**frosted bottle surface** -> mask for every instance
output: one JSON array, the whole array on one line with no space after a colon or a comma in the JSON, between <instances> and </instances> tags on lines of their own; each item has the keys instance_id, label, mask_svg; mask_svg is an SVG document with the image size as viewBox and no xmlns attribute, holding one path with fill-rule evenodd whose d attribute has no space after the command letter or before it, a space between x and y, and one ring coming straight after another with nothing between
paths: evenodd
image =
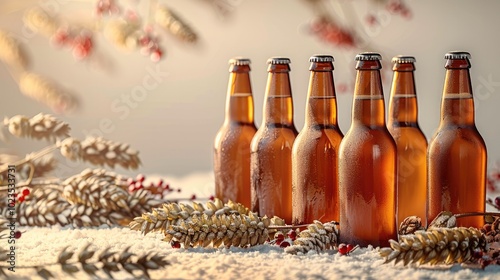
<instances>
[{"instance_id":1,"label":"frosted bottle surface","mask_svg":"<svg viewBox=\"0 0 500 280\"><path fill-rule=\"evenodd\" d=\"M485 144L475 125L474 106L473 96L469 70L470 66L470 54L466 52L450 52L445 55L446 63L446 74L442 98L441 113L441 120L438 128L429 144L428 153L428 209L427 218L430 223L440 212L445 210L454 213L485 212L486 180L486 167L487 153ZM456 219L458 226L473 227L481 228L484 224L484 217L479 216Z\"/></svg>"},{"instance_id":2,"label":"frosted bottle surface","mask_svg":"<svg viewBox=\"0 0 500 280\"><path fill-rule=\"evenodd\" d=\"M380 74L381 64L381 55L374 53L363 53L356 56L357 62L356 67L357 72L352 111L352 119L351 126L340 144L339 157L339 189L340 211L340 240L345 243L357 244L361 246L389 246L388 239L397 240L396 217L396 145L385 124L385 108Z\"/></svg>"},{"instance_id":3,"label":"frosted bottle surface","mask_svg":"<svg viewBox=\"0 0 500 280\"><path fill-rule=\"evenodd\" d=\"M388 128L396 143L398 167L397 172L397 226L408 216L417 216L421 218L424 226L426 218L427 184L427 141L418 124L418 110L417 99L414 75L415 67L415 58L410 56L395 56L392 61L394 70L389 106Z\"/></svg>"},{"instance_id":4,"label":"frosted bottle surface","mask_svg":"<svg viewBox=\"0 0 500 280\"><path fill-rule=\"evenodd\" d=\"M293 122L293 110L292 97L289 76L289 58L269 58L268 77L265 95L262 124L252 140L251 147L251 184L252 210L269 217L278 216L284 219L289 224L292 219L292 193L291 156L293 143L298 133Z\"/></svg>"},{"instance_id":5,"label":"frosted bottle surface","mask_svg":"<svg viewBox=\"0 0 500 280\"><path fill-rule=\"evenodd\" d=\"M250 80L250 60L242 58L234 58L229 61L230 66L229 70L230 74L228 85L224 123L219 130L215 139L214 154L215 196L225 202L229 200L241 203L247 207L251 207L250 180L250 143L257 130L254 121L254 107L252 91Z\"/></svg>"},{"instance_id":6,"label":"frosted bottle surface","mask_svg":"<svg viewBox=\"0 0 500 280\"><path fill-rule=\"evenodd\" d=\"M338 170L337 166L338 156L338 149L343 136L337 124L337 107L333 76L333 56L319 55L310 57L310 79L306 105L305 124L294 142L292 154L292 186L293 224L303 224L312 223L315 219L324 222L339 221L338 180Z\"/></svg>"}]
</instances>

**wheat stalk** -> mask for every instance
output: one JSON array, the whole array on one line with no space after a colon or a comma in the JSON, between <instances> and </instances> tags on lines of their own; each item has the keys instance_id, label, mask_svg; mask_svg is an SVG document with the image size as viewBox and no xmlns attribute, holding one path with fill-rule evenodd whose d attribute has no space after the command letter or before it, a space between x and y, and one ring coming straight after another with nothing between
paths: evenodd
<instances>
[{"instance_id":1,"label":"wheat stalk","mask_svg":"<svg viewBox=\"0 0 500 280\"><path fill-rule=\"evenodd\" d=\"M30 29L34 31L42 34L48 37L52 36L57 30L59 25L58 21L52 16L42 9L38 8L33 8L26 11L23 17L24 22Z\"/></svg>"},{"instance_id":2,"label":"wheat stalk","mask_svg":"<svg viewBox=\"0 0 500 280\"><path fill-rule=\"evenodd\" d=\"M153 270L162 269L171 264L164 257L154 253L148 253L141 255L137 255L133 253L129 252L130 247L125 248L122 252L113 252L108 248L101 251L93 250L89 250L90 244L81 250L78 254L73 251L68 251L67 247L62 250L54 263L47 263L42 265L20 266L16 266L16 269L34 269L39 277L46 279L54 278L53 274L48 268L52 266L59 266L62 271L71 276L76 273L81 271L93 278L99 277L96 273L101 272L111 279L113 279L113 272L125 271L134 278L140 277L150 279L149 271ZM9 267L0 264L0 275L9 276L3 271ZM4 250L0 249L0 262L8 256ZM94 256L98 256L95 262L91 260Z\"/></svg>"},{"instance_id":3,"label":"wheat stalk","mask_svg":"<svg viewBox=\"0 0 500 280\"><path fill-rule=\"evenodd\" d=\"M104 30L104 34L108 40L112 42L116 46L124 50L129 51L137 47L138 43L138 36L137 34L140 30L140 25L138 21L126 21L122 19L118 19L116 20L112 20L107 23Z\"/></svg>"},{"instance_id":4,"label":"wheat stalk","mask_svg":"<svg viewBox=\"0 0 500 280\"><path fill-rule=\"evenodd\" d=\"M81 143L82 152L81 159L96 165L107 165L113 168L118 165L126 169L137 169L140 163L140 160L138 156L138 152L130 148L128 144L115 142L101 138L88 137Z\"/></svg>"},{"instance_id":5,"label":"wheat stalk","mask_svg":"<svg viewBox=\"0 0 500 280\"><path fill-rule=\"evenodd\" d=\"M15 67L21 70L25 70L29 65L29 59L27 54L25 50L21 44L7 33L7 32L0 30L0 60L4 61L4 62L12 67Z\"/></svg>"},{"instance_id":6,"label":"wheat stalk","mask_svg":"<svg viewBox=\"0 0 500 280\"><path fill-rule=\"evenodd\" d=\"M27 96L46 105L56 112L67 112L76 109L79 105L77 98L72 94L54 81L40 75L30 72L25 72L20 75L19 84L20 91Z\"/></svg>"},{"instance_id":7,"label":"wheat stalk","mask_svg":"<svg viewBox=\"0 0 500 280\"><path fill-rule=\"evenodd\" d=\"M31 118L29 118L23 115L17 115L10 118L5 118L3 124L8 127L8 131L14 136L22 138L26 137L33 138L38 140L45 139L49 141L54 142L59 139L63 139L69 137L70 128L68 124L53 117L52 115L39 113Z\"/></svg>"},{"instance_id":8,"label":"wheat stalk","mask_svg":"<svg viewBox=\"0 0 500 280\"><path fill-rule=\"evenodd\" d=\"M294 240L293 245L285 248L285 253L296 254L304 254L310 251L314 251L319 252L326 250L331 249L337 246L339 233L338 223L336 222L321 223L320 221L315 220L312 224L308 225L307 229L300 232L298 238Z\"/></svg>"},{"instance_id":9,"label":"wheat stalk","mask_svg":"<svg viewBox=\"0 0 500 280\"><path fill-rule=\"evenodd\" d=\"M405 266L411 263L422 264L428 263L432 265L437 264L445 264L460 263L468 261L472 259L474 250L485 250L486 246L486 242L484 237L478 229L461 227L457 228L432 228L426 231L417 231L413 234L400 236L399 241L389 240L390 247L380 248L380 255L385 258L386 263L393 261L397 264L402 261Z\"/></svg>"},{"instance_id":10,"label":"wheat stalk","mask_svg":"<svg viewBox=\"0 0 500 280\"><path fill-rule=\"evenodd\" d=\"M175 13L170 9L163 6L159 6L156 11L155 18L156 23L179 38L183 40L191 43L196 42L197 36L193 29L186 23Z\"/></svg>"}]
</instances>

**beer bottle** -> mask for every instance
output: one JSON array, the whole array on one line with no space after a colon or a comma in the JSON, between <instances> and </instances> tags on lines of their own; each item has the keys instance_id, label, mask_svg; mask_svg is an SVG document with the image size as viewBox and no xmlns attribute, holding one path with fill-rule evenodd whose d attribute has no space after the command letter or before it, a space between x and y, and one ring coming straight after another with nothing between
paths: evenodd
<instances>
[{"instance_id":1,"label":"beer bottle","mask_svg":"<svg viewBox=\"0 0 500 280\"><path fill-rule=\"evenodd\" d=\"M396 145L385 124L385 107L380 73L381 65L381 56L376 53L361 53L356 56L356 67L357 73L353 101L351 126L340 144L339 157L339 190L340 212L340 238L343 242L365 246L370 244L374 246L389 246L388 239L397 239L396 220L395 214L396 208Z\"/></svg>"},{"instance_id":2,"label":"beer bottle","mask_svg":"<svg viewBox=\"0 0 500 280\"><path fill-rule=\"evenodd\" d=\"M429 145L428 152L428 222L432 221L440 212L445 210L453 213L484 212L485 208L486 178L486 162L487 154L485 144L475 125L474 114L474 104L469 71L470 65L470 54L466 52L449 52L445 55L446 63L446 73L442 98L441 111L441 118L439 126ZM457 226L475 227L479 228L483 226L485 220L480 216L461 218L457 220Z\"/></svg>"},{"instance_id":3,"label":"beer bottle","mask_svg":"<svg viewBox=\"0 0 500 280\"><path fill-rule=\"evenodd\" d=\"M324 222L339 221L338 186L338 174L337 163L338 149L343 136L337 124L337 107L333 76L333 57L328 55L315 55L310 58L310 76L304 126L294 143L292 153L292 186L293 224L299 224L312 223L315 219Z\"/></svg>"},{"instance_id":4,"label":"beer bottle","mask_svg":"<svg viewBox=\"0 0 500 280\"><path fill-rule=\"evenodd\" d=\"M292 145L298 133L294 125L292 97L289 76L289 58L273 57L268 60L268 75L263 112L263 120L251 143L251 175L252 209L261 215L265 215L269 217L278 216L284 219L287 224L291 224L292 214L291 157Z\"/></svg>"},{"instance_id":5,"label":"beer bottle","mask_svg":"<svg viewBox=\"0 0 500 280\"><path fill-rule=\"evenodd\" d=\"M419 126L417 118L418 111L414 77L415 65L415 58L411 56L397 56L392 59L394 72L393 77L389 108L388 128L396 143L397 149L397 160L398 164L397 173L397 226L407 217L415 215L421 218L425 221L426 217L427 183L427 170L426 166L427 146L427 141Z\"/></svg>"},{"instance_id":6,"label":"beer bottle","mask_svg":"<svg viewBox=\"0 0 500 280\"><path fill-rule=\"evenodd\" d=\"M257 129L254 123L254 106L249 71L250 73L250 60L243 58L234 58L229 61L230 66L229 70L230 74L227 93L224 123L218 132L215 139L214 154L215 196L225 202L229 200L240 203L250 208L250 143Z\"/></svg>"}]
</instances>

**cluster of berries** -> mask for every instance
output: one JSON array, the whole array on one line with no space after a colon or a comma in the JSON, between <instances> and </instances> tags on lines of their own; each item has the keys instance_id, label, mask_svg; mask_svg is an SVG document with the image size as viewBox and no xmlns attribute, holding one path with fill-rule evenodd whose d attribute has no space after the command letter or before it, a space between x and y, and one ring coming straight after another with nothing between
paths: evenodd
<instances>
[{"instance_id":1,"label":"cluster of berries","mask_svg":"<svg viewBox=\"0 0 500 280\"><path fill-rule=\"evenodd\" d=\"M311 32L322 40L333 44L337 46L350 47L355 47L355 42L354 37L351 32L339 26L338 24L326 17L319 17L311 22L310 27Z\"/></svg>"},{"instance_id":2,"label":"cluster of berries","mask_svg":"<svg viewBox=\"0 0 500 280\"><path fill-rule=\"evenodd\" d=\"M75 59L81 60L89 57L93 49L93 44L92 33L87 30L83 30L79 32L73 32L65 27L61 27L52 35L51 40L55 45L68 47L72 49L72 53Z\"/></svg>"},{"instance_id":3,"label":"cluster of berries","mask_svg":"<svg viewBox=\"0 0 500 280\"><path fill-rule=\"evenodd\" d=\"M159 41L157 37L152 35L150 31L146 30L145 34L144 34L140 37L138 41L141 48L141 54L145 55L145 56L149 55L152 62L157 62L161 59L163 55L163 51L160 47L159 45Z\"/></svg>"},{"instance_id":4,"label":"cluster of berries","mask_svg":"<svg viewBox=\"0 0 500 280\"><path fill-rule=\"evenodd\" d=\"M344 255L348 255L359 247L358 245L354 246L355 245L342 243L340 245L339 243L338 250L339 254Z\"/></svg>"},{"instance_id":5,"label":"cluster of berries","mask_svg":"<svg viewBox=\"0 0 500 280\"><path fill-rule=\"evenodd\" d=\"M116 4L114 0L98 0L95 9L95 14L98 16L103 16L103 14L107 14L109 15L114 14L118 14L120 13L120 9Z\"/></svg>"},{"instance_id":6,"label":"cluster of berries","mask_svg":"<svg viewBox=\"0 0 500 280\"><path fill-rule=\"evenodd\" d=\"M18 203L21 203L25 201L27 196L31 195L30 194L30 189L26 188L24 188L20 193L16 193L15 196Z\"/></svg>"},{"instance_id":7,"label":"cluster of berries","mask_svg":"<svg viewBox=\"0 0 500 280\"><path fill-rule=\"evenodd\" d=\"M181 188L175 189L171 188L169 184L164 182L161 178L155 183L152 182L148 184L145 183L146 177L146 176L142 174L138 174L135 179L130 177L127 181L128 187L128 191L131 193L141 189L145 189L153 194L163 194L166 192L181 192Z\"/></svg>"},{"instance_id":8,"label":"cluster of berries","mask_svg":"<svg viewBox=\"0 0 500 280\"><path fill-rule=\"evenodd\" d=\"M292 245L295 240L296 240L297 236L297 231L292 229L287 232L287 236L285 239L285 235L280 231L276 232L274 236L274 240L270 241L269 244L276 245L280 247L281 248L285 248Z\"/></svg>"},{"instance_id":9,"label":"cluster of berries","mask_svg":"<svg viewBox=\"0 0 500 280\"><path fill-rule=\"evenodd\" d=\"M158 195L162 198L169 193L175 192L180 193L182 190L179 188L172 188L169 184L164 182L164 180L160 179L156 182L150 182L148 185L146 182L146 176L142 174L138 174L135 179L133 178L127 178L127 182L129 194L137 191L143 189L149 192L154 195ZM189 198L181 199L177 200L196 200L198 197L193 193ZM215 197L212 195L208 199L214 202Z\"/></svg>"}]
</instances>

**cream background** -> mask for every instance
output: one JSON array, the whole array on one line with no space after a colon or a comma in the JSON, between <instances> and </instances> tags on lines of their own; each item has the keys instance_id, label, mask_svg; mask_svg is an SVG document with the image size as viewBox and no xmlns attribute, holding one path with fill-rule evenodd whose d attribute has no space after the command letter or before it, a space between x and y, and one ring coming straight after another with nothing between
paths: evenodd
<instances>
[{"instance_id":1,"label":"cream background","mask_svg":"<svg viewBox=\"0 0 500 280\"><path fill-rule=\"evenodd\" d=\"M156 65L137 52L128 54L117 51L101 34L95 38L97 51L113 65L107 70L97 68L91 63L75 62L69 50L53 48L45 38L27 33L21 19L24 10L9 12L7 3L20 2L27 6L55 3L54 7L72 19L91 11L94 1L47 0L43 1L2 1L0 8L0 28L8 31L25 42L33 61L33 70L55 79L67 88L79 93L83 106L81 110L70 115L57 116L71 124L73 136L80 138L98 132L108 139L126 142L139 151L143 164L139 171L117 170L124 174L149 173L169 174L179 176L194 172L206 172L212 169L212 147L215 134L223 121L228 73L227 59L237 55L249 57L252 61L252 80L255 102L256 124L261 123L263 98L267 75L265 61L271 56L286 56L292 60L291 79L295 111L295 122L298 129L303 126L305 101L308 83L308 56L318 53L332 54L335 58L335 81L349 86L352 93L355 54L362 51L380 51L386 63L396 54L409 54L417 57L416 79L420 113L419 120L422 129L429 140L438 125L441 95L444 78L444 55L447 51L459 49L472 52L471 71L476 107L476 123L487 144L490 167L500 158L500 130L498 126L500 99L500 58L498 54L500 18L500 1L428 0L407 2L413 13L412 19L408 20L388 13L382 8L377 11L383 19L380 26L369 29L364 25L357 26L365 44L362 49L342 49L326 44L307 34L305 26L313 17L311 9L300 0L233 0L234 12L223 20L206 1L161 1L176 11L200 33L200 44L194 47L179 43L169 36L163 36L162 44L167 50L166 58ZM21 114L31 116L40 112L51 113L48 108L22 95L5 66L0 63L0 117ZM350 121L351 93L338 94L339 125L344 133L349 129ZM23 154L42 147L44 143L12 139L9 143L0 143L0 150ZM331 9L336 3L353 2L354 13L347 19L351 22L362 21L368 10L375 10L376 6L367 1L331 0ZM125 105L122 96L130 95L157 66L160 73L169 73L149 81L147 94L131 99L131 106ZM66 162L59 175L68 176L83 169L85 165ZM389 96L392 75L388 71L384 84L386 101ZM140 9L145 10L148 1L141 1Z\"/></svg>"}]
</instances>

